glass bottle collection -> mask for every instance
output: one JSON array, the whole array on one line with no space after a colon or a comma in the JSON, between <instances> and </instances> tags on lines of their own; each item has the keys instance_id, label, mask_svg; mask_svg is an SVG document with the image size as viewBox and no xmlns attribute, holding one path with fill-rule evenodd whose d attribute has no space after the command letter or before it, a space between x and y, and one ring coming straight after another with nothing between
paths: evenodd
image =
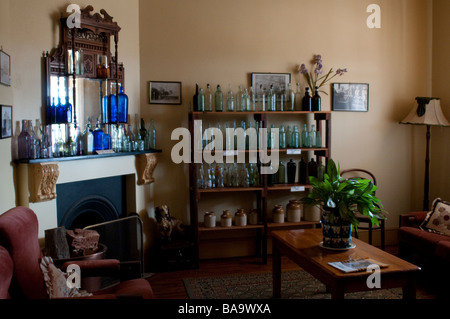
<instances>
[{"instance_id":1,"label":"glass bottle collection","mask_svg":"<svg viewBox=\"0 0 450 319\"><path fill-rule=\"evenodd\" d=\"M305 94L302 96L299 83L296 84L296 92L291 88L292 84L288 83L287 87L279 85L276 88L272 83L269 88L265 88L261 85L258 87L243 88L240 84L235 95L230 84L228 90L224 93L220 84L217 85L215 92L212 92L211 84L207 84L206 91L197 84L193 98L193 111L198 112L224 112L235 112L284 111L321 111L321 99L317 86L312 97L309 91L309 87L305 88Z\"/></svg>"},{"instance_id":2,"label":"glass bottle collection","mask_svg":"<svg viewBox=\"0 0 450 319\"><path fill-rule=\"evenodd\" d=\"M262 144L259 137L259 131L262 127L261 121L241 121L239 125L236 120L223 124L218 123L217 128L222 134L223 138L222 145L225 150L250 150L250 136L245 133L246 129L253 128L256 130L257 141L255 146L259 149ZM321 132L316 129L313 123L308 131L307 124L303 124L303 128L301 132L298 125L280 125L278 129L278 137L279 141L278 146L279 149L299 148L322 148L322 139ZM272 124L267 130L267 149L274 149L276 136L275 125ZM198 149L210 150L215 149L216 144L215 137L209 140L203 139L202 144L197 146ZM239 140L235 134L226 134L230 128L233 132L240 127L244 132L244 140ZM206 130L211 129L212 125L208 122L205 129L202 128L203 136L208 135L205 134Z\"/></svg>"},{"instance_id":3,"label":"glass bottle collection","mask_svg":"<svg viewBox=\"0 0 450 319\"><path fill-rule=\"evenodd\" d=\"M17 139L18 159L33 159L85 155L94 154L94 152L104 150L111 150L115 152L124 152L143 151L156 149L156 142L157 134L155 125L152 118L147 128L145 122L141 117L140 122L136 113L135 118L134 129L132 124L101 124L99 119L93 127L89 118L84 128L77 126L72 123L66 124L54 124L42 125L38 119L34 127L31 120L22 120L22 127Z\"/></svg>"}]
</instances>

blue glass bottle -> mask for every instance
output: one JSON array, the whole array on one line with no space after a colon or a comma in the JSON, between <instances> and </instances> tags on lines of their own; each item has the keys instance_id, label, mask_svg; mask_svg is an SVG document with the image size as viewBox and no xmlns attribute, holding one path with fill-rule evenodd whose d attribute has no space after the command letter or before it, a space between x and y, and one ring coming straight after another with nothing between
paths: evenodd
<instances>
[{"instance_id":1,"label":"blue glass bottle","mask_svg":"<svg viewBox=\"0 0 450 319\"><path fill-rule=\"evenodd\" d=\"M58 98L58 103L56 107L56 117L55 122L58 124L65 123L67 118L67 113L65 107L61 102L60 98Z\"/></svg>"},{"instance_id":2,"label":"blue glass bottle","mask_svg":"<svg viewBox=\"0 0 450 319\"><path fill-rule=\"evenodd\" d=\"M55 99L53 96L52 100L52 104L47 107L46 122L46 124L54 124L56 120L56 112Z\"/></svg>"},{"instance_id":3,"label":"blue glass bottle","mask_svg":"<svg viewBox=\"0 0 450 319\"><path fill-rule=\"evenodd\" d=\"M128 97L124 92L123 88L121 85L119 92L119 113L118 115L120 124L121 123L127 123L128 121Z\"/></svg>"},{"instance_id":4,"label":"blue glass bottle","mask_svg":"<svg viewBox=\"0 0 450 319\"><path fill-rule=\"evenodd\" d=\"M110 123L116 123L118 119L117 99L117 97L116 95L111 93L108 98L109 103L109 107Z\"/></svg>"},{"instance_id":5,"label":"blue glass bottle","mask_svg":"<svg viewBox=\"0 0 450 319\"><path fill-rule=\"evenodd\" d=\"M66 114L66 120L63 122L72 123L72 105L69 101L69 97L67 95L66 97L66 102L64 106Z\"/></svg>"},{"instance_id":6,"label":"blue glass bottle","mask_svg":"<svg viewBox=\"0 0 450 319\"><path fill-rule=\"evenodd\" d=\"M107 124L111 123L110 108L109 98L107 94L105 94L105 95L102 99L102 109L103 119L103 123Z\"/></svg>"},{"instance_id":7,"label":"blue glass bottle","mask_svg":"<svg viewBox=\"0 0 450 319\"><path fill-rule=\"evenodd\" d=\"M93 133L94 141L94 151L99 150L103 150L103 130L101 129L99 121L98 121L95 129Z\"/></svg>"}]
</instances>

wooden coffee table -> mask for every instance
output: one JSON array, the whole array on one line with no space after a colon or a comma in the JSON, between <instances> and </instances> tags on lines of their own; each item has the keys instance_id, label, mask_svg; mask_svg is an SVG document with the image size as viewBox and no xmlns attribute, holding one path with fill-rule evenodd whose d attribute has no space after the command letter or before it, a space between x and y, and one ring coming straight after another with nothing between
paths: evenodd
<instances>
[{"instance_id":1,"label":"wooden coffee table","mask_svg":"<svg viewBox=\"0 0 450 319\"><path fill-rule=\"evenodd\" d=\"M419 266L414 265L353 237L351 242L357 245L353 248L344 250L333 250L324 248L319 245L322 240L322 228L317 229L308 229L277 231L272 231L273 247L273 298L281 298L281 256L286 256L327 286L333 299L343 299L345 293L359 291L372 290L367 285L367 278L373 273L364 271L360 272L345 273L327 263L368 257L390 266L381 269L380 273L381 289L403 287L403 298L416 299L416 276L420 270Z\"/></svg>"}]
</instances>

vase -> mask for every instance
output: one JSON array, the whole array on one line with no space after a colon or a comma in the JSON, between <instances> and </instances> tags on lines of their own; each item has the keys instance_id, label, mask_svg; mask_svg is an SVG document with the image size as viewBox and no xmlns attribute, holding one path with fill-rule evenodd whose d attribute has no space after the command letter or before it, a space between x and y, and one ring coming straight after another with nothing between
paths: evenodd
<instances>
[{"instance_id":1,"label":"vase","mask_svg":"<svg viewBox=\"0 0 450 319\"><path fill-rule=\"evenodd\" d=\"M336 249L342 249L351 248L351 244L352 224L347 220L341 218L338 211L334 211L324 210L322 215L321 224L322 222L323 240L322 245L324 247Z\"/></svg>"}]
</instances>

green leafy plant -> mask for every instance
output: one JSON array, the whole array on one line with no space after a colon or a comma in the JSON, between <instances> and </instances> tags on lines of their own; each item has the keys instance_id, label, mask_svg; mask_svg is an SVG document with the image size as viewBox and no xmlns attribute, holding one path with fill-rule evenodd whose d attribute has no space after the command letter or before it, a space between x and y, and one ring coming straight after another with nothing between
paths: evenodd
<instances>
[{"instance_id":1,"label":"green leafy plant","mask_svg":"<svg viewBox=\"0 0 450 319\"><path fill-rule=\"evenodd\" d=\"M350 222L356 230L359 223L356 217L357 212L370 218L372 224L379 225L378 218L384 218L384 212L382 204L379 198L374 195L377 188L370 179L359 178L343 179L340 175L340 166L337 167L333 160L329 159L323 181L313 176L309 177L310 183L313 187L312 191L306 197L301 200L304 204L315 205L322 205L323 209L328 211L335 216L337 215L344 220Z\"/></svg>"}]
</instances>

